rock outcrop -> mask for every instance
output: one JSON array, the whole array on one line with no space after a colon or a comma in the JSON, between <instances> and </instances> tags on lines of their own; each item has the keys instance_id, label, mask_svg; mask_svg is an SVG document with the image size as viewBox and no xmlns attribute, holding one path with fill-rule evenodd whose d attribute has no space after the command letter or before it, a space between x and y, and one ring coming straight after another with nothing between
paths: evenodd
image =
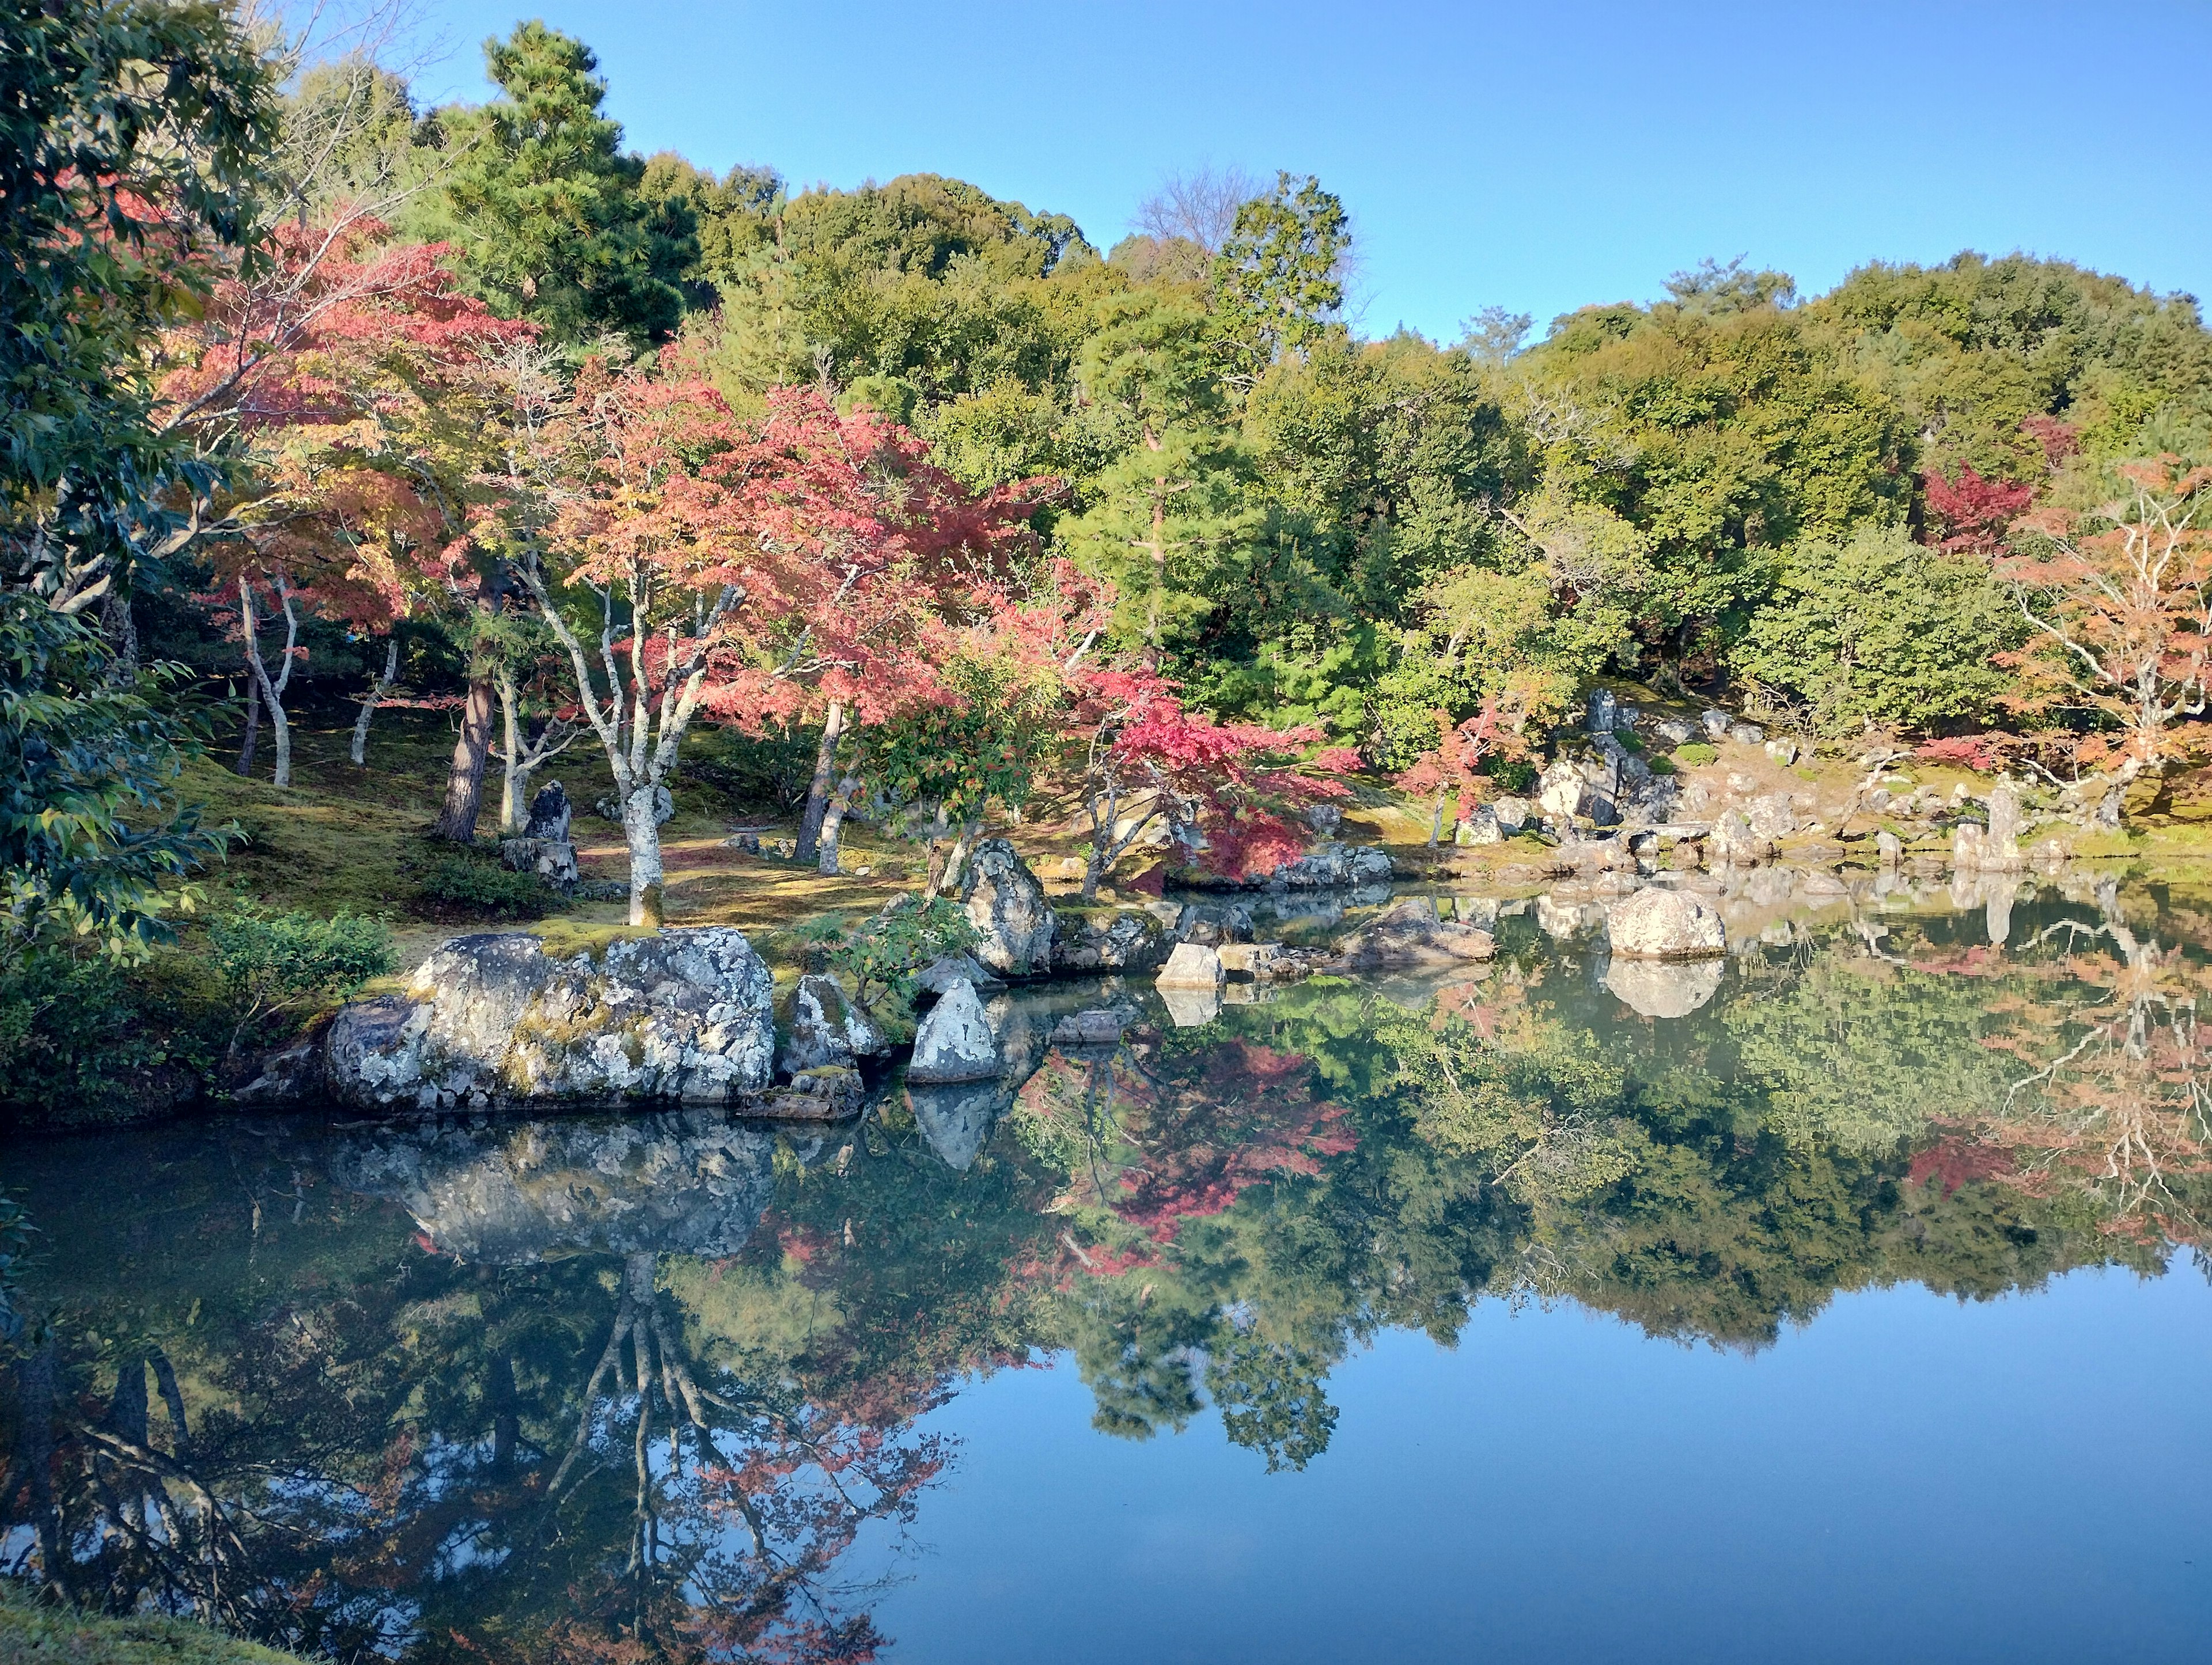
<instances>
[{"instance_id":1,"label":"rock outcrop","mask_svg":"<svg viewBox=\"0 0 2212 1665\"><path fill-rule=\"evenodd\" d=\"M1644 889L1610 905L1606 913L1607 933L1613 957L1621 960L1688 960L1723 955L1726 951L1726 932L1720 914L1698 898L1686 893L1654 887Z\"/></svg>"},{"instance_id":2,"label":"rock outcrop","mask_svg":"<svg viewBox=\"0 0 2212 1665\"><path fill-rule=\"evenodd\" d=\"M1185 872L1179 881L1194 888L1208 890L1274 890L1331 889L1389 882L1394 872L1389 854L1376 848L1328 842L1317 845L1313 850L1264 874L1231 878L1194 872Z\"/></svg>"},{"instance_id":3,"label":"rock outcrop","mask_svg":"<svg viewBox=\"0 0 2212 1665\"><path fill-rule=\"evenodd\" d=\"M1105 971L1148 969L1161 963L1170 950L1171 938L1161 921L1146 912L1124 911L1106 919L1068 914L1060 915L1051 949L1051 969L1056 973L1078 975Z\"/></svg>"},{"instance_id":4,"label":"rock outcrop","mask_svg":"<svg viewBox=\"0 0 2212 1665\"><path fill-rule=\"evenodd\" d=\"M1331 972L1354 973L1424 969L1491 959L1496 946L1491 933L1438 916L1431 898L1407 897L1392 905L1338 945L1337 956L1326 965Z\"/></svg>"},{"instance_id":5,"label":"rock outcrop","mask_svg":"<svg viewBox=\"0 0 2212 1665\"><path fill-rule=\"evenodd\" d=\"M1156 980L1158 987L1164 988L1200 988L1219 990L1224 975L1221 957L1215 947L1190 943L1177 944Z\"/></svg>"},{"instance_id":6,"label":"rock outcrop","mask_svg":"<svg viewBox=\"0 0 2212 1665\"><path fill-rule=\"evenodd\" d=\"M969 1083L995 1078L1000 1071L996 1037L974 984L959 981L950 987L922 1019L917 1030L906 1079L911 1084L927 1085Z\"/></svg>"},{"instance_id":7,"label":"rock outcrop","mask_svg":"<svg viewBox=\"0 0 2212 1665\"><path fill-rule=\"evenodd\" d=\"M788 1032L780 1061L781 1072L793 1076L832 1066L850 1066L860 1059L878 1056L889 1050L889 1041L870 1014L851 1000L834 977L823 974L807 974L799 979L790 1002Z\"/></svg>"},{"instance_id":8,"label":"rock outcrop","mask_svg":"<svg viewBox=\"0 0 2212 1665\"><path fill-rule=\"evenodd\" d=\"M502 862L514 871L533 872L564 890L576 884L580 878L575 848L571 837L573 809L563 787L556 781L540 790L532 799L525 828L520 836L501 841Z\"/></svg>"},{"instance_id":9,"label":"rock outcrop","mask_svg":"<svg viewBox=\"0 0 2212 1665\"><path fill-rule=\"evenodd\" d=\"M612 942L599 954L551 957L534 934L483 934L453 939L437 949L418 969L406 994L346 1006L325 1033L325 1082L337 1099L362 1109L678 1103L735 1105L754 1101L770 1085L775 1048L770 974L737 929L711 927L664 930L654 937Z\"/></svg>"},{"instance_id":10,"label":"rock outcrop","mask_svg":"<svg viewBox=\"0 0 2212 1665\"><path fill-rule=\"evenodd\" d=\"M978 843L969 856L962 880L960 898L970 921L983 936L973 951L974 957L990 969L1009 977L1040 976L1052 971L1057 921L1042 885L1007 839L990 838Z\"/></svg>"}]
</instances>

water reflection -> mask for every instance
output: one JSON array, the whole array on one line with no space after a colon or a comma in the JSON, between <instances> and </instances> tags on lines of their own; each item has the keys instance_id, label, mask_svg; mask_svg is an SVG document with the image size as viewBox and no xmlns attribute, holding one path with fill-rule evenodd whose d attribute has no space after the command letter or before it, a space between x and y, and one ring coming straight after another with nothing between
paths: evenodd
<instances>
[{"instance_id":1,"label":"water reflection","mask_svg":"<svg viewBox=\"0 0 2212 1665\"><path fill-rule=\"evenodd\" d=\"M29 1320L5 1376L0 1557L98 1607L163 1606L297 1647L410 1658L870 1657L884 1647L869 1611L953 1451L919 1420L969 1378L1057 1352L1073 1355L1106 1433L1138 1438L1184 1427L1210 1401L1231 1438L1273 1469L1334 1460L1329 1375L1352 1346L1389 1328L1454 1339L1479 1300L1568 1299L1666 1336L1756 1349L1845 1290L1901 1281L1980 1298L2090 1263L2156 1267L2174 1245L2205 1246L2211 1079L2196 1018L2212 922L2175 893L2039 890L2008 877L1945 908L1897 884L1823 896L1814 913L1742 890L1726 965L1608 965L1583 934L1577 898L1495 908L1501 953L1479 976L1379 984L1319 980L1181 1025L1156 1005L1116 1048L1048 1049L1060 1012L1142 990L1059 990L995 1008L1009 1074L972 1087L885 1092L859 1127L793 1138L711 1112L550 1122L237 1123L20 1145L8 1159L43 1237L18 1303Z\"/></svg>"}]
</instances>

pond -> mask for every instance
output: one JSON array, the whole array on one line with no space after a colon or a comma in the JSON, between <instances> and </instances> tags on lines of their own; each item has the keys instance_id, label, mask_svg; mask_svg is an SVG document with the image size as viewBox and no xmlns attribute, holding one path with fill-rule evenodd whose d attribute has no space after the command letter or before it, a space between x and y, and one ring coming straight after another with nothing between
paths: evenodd
<instances>
[{"instance_id":1,"label":"pond","mask_svg":"<svg viewBox=\"0 0 2212 1665\"><path fill-rule=\"evenodd\" d=\"M112 1607L161 1607L312 1653L411 1660L2042 1660L2204 1658L2212 1627L2212 1071L2195 1006L2212 972L2212 906L2191 891L2086 877L1974 890L1735 898L1727 963L1661 970L1608 963L1571 897L1504 907L1494 962L1425 981L1309 981L1195 1014L1111 982L1009 995L995 1015L1014 1066L1001 1084L910 1093L888 1082L858 1127L791 1131L706 1112L546 1121L246 1118L9 1142L3 1181L35 1228L15 1304L27 1322L0 1388L0 1563ZM1044 1040L1059 1012L1117 1000L1146 1014L1119 1047L1054 1050Z\"/></svg>"}]
</instances>

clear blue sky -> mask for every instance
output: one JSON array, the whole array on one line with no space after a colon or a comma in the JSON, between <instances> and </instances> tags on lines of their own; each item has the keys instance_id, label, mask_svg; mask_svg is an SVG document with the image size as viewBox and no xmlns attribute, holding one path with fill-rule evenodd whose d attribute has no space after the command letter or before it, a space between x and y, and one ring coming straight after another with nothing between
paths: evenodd
<instances>
[{"instance_id":1,"label":"clear blue sky","mask_svg":"<svg viewBox=\"0 0 2212 1665\"><path fill-rule=\"evenodd\" d=\"M1000 197L1072 215L1102 247L1122 235L1134 206L1164 172L1204 161L1316 173L1348 204L1360 241L1364 332L1385 333L1400 322L1445 338L1487 303L1548 318L1582 303L1656 296L1666 275L1708 255L1782 267L1814 294L1867 258L1938 261L1963 247L2063 255L2154 287L2212 297L2212 102L2202 94L2212 33L2212 0L1762 4L1288 3L1097 4L714 0L423 0L426 28L453 49L417 79L428 97L486 97L477 42L535 15L596 50L632 149L678 150L704 167L764 161L799 186L929 171L965 178Z\"/></svg>"}]
</instances>

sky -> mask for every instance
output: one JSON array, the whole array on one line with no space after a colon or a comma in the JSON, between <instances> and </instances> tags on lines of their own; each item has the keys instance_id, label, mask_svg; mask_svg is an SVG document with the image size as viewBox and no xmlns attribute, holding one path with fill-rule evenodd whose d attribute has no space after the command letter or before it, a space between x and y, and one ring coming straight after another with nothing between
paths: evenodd
<instances>
[{"instance_id":1,"label":"sky","mask_svg":"<svg viewBox=\"0 0 2212 1665\"><path fill-rule=\"evenodd\" d=\"M1447 342L1487 305L1548 319L1581 305L1660 296L1666 276L1707 257L1786 270L1809 296L1868 260L1940 262L1962 248L2063 256L2160 290L2212 296L2212 112L2200 85L2212 38L2212 0L1771 3L1276 3L806 0L419 0L423 41L450 49L415 76L422 100L487 98L478 42L535 15L596 51L631 149L678 151L702 167L767 162L799 188L934 171L1042 210L1070 213L1102 249L1125 234L1139 202L1170 172L1204 164L1316 173L1352 212L1359 257L1353 321L1368 336L1405 325Z\"/></svg>"}]
</instances>

